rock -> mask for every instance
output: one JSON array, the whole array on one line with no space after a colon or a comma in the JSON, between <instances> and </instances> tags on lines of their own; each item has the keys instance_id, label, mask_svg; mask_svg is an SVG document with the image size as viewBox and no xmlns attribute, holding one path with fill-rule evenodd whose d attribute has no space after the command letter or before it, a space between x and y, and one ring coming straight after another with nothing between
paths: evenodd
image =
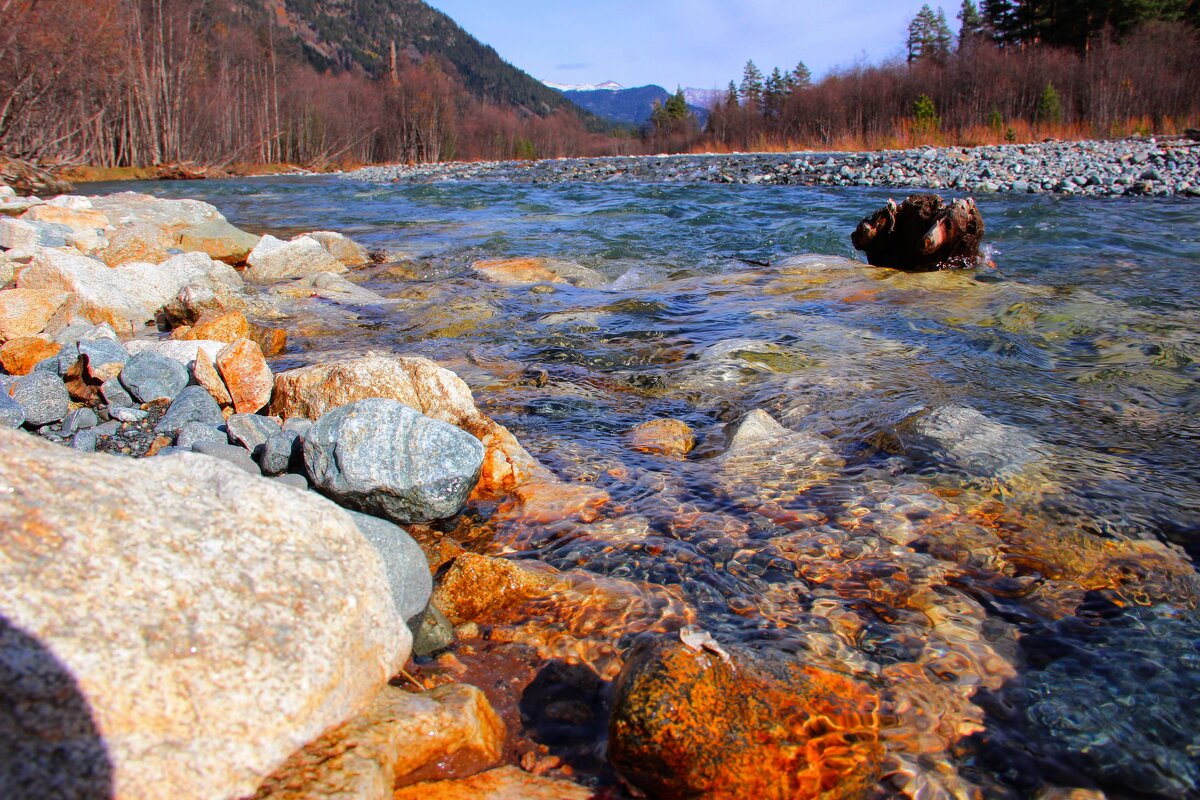
<instances>
[{"instance_id":1,"label":"rock","mask_svg":"<svg viewBox=\"0 0 1200 800\"><path fill-rule=\"evenodd\" d=\"M423 657L432 655L452 644L455 640L454 627L442 612L435 605L429 603L414 636L412 652L414 656Z\"/></svg>"},{"instance_id":2,"label":"rock","mask_svg":"<svg viewBox=\"0 0 1200 800\"><path fill-rule=\"evenodd\" d=\"M193 452L212 457L233 465L252 475L257 476L261 475L259 468L244 448L223 442L199 441L192 445Z\"/></svg>"},{"instance_id":3,"label":"rock","mask_svg":"<svg viewBox=\"0 0 1200 800\"><path fill-rule=\"evenodd\" d=\"M34 225L27 221L15 219L8 217L0 217L0 248L7 250L19 250L30 251L40 244L39 237L40 227Z\"/></svg>"},{"instance_id":4,"label":"rock","mask_svg":"<svg viewBox=\"0 0 1200 800\"><path fill-rule=\"evenodd\" d=\"M214 364L206 351L201 349L197 351L192 367L193 376L198 384L207 390L223 409L232 406L233 402L228 389L218 373Z\"/></svg>"},{"instance_id":5,"label":"rock","mask_svg":"<svg viewBox=\"0 0 1200 800\"><path fill-rule=\"evenodd\" d=\"M64 418L61 427L62 434L72 434L80 430L94 427L99 424L99 419L96 413L91 409L86 407L70 411Z\"/></svg>"},{"instance_id":6,"label":"rock","mask_svg":"<svg viewBox=\"0 0 1200 800\"><path fill-rule=\"evenodd\" d=\"M256 283L269 283L292 278L306 277L321 272L340 273L347 271L347 266L333 256L315 238L300 236L286 242L266 234L258 242L247 258L246 280Z\"/></svg>"},{"instance_id":7,"label":"rock","mask_svg":"<svg viewBox=\"0 0 1200 800\"><path fill-rule=\"evenodd\" d=\"M39 363L57 356L63 346L35 336L23 336L10 339L0 346L0 367L12 375L25 375L34 370L35 366ZM57 361L54 361L55 373L57 375Z\"/></svg>"},{"instance_id":8,"label":"rock","mask_svg":"<svg viewBox=\"0 0 1200 800\"><path fill-rule=\"evenodd\" d=\"M163 231L170 245L178 247L186 252L199 251L215 259L234 264L241 263L259 238L229 224L216 208L209 204L195 200L171 200L157 198L149 195L124 192L93 199L93 207L105 213L111 225L118 228L132 224L142 224Z\"/></svg>"},{"instance_id":9,"label":"rock","mask_svg":"<svg viewBox=\"0 0 1200 800\"><path fill-rule=\"evenodd\" d=\"M185 335L178 338L187 339L198 339L231 343L241 339L246 339L250 337L250 325L242 313L235 311L222 314L209 312L201 316Z\"/></svg>"},{"instance_id":10,"label":"rock","mask_svg":"<svg viewBox=\"0 0 1200 800\"><path fill-rule=\"evenodd\" d=\"M32 336L42 332L51 319L68 298L68 294L59 291L18 288L0 291L0 342L14 338Z\"/></svg>"},{"instance_id":11,"label":"rock","mask_svg":"<svg viewBox=\"0 0 1200 800\"><path fill-rule=\"evenodd\" d=\"M590 788L559 779L534 775L514 766L504 766L463 779L420 783L398 789L391 796L392 800L477 800L482 797L491 800L591 800L598 795Z\"/></svg>"},{"instance_id":12,"label":"rock","mask_svg":"<svg viewBox=\"0 0 1200 800\"><path fill-rule=\"evenodd\" d=\"M480 620L501 610L521 603L546 591L547 583L546 577L508 559L463 552L456 557L440 578L434 590L432 601L454 625Z\"/></svg>"},{"instance_id":13,"label":"rock","mask_svg":"<svg viewBox=\"0 0 1200 800\"><path fill-rule=\"evenodd\" d=\"M376 549L382 558L392 591L392 596L398 611L411 629L415 628L422 620L432 592L432 580L428 562L421 548L406 531L390 522L368 515L355 512L349 512L362 534Z\"/></svg>"},{"instance_id":14,"label":"rock","mask_svg":"<svg viewBox=\"0 0 1200 800\"><path fill-rule=\"evenodd\" d=\"M41 222L62 225L78 233L89 233L102 232L108 225L108 219L103 213L89 208L74 208L47 202L30 209L21 216L22 220L29 222Z\"/></svg>"},{"instance_id":15,"label":"rock","mask_svg":"<svg viewBox=\"0 0 1200 800\"><path fill-rule=\"evenodd\" d=\"M272 287L270 291L274 294L297 299L315 297L342 305L371 305L389 302L386 297L357 285L338 274L323 272Z\"/></svg>"},{"instance_id":16,"label":"rock","mask_svg":"<svg viewBox=\"0 0 1200 800\"><path fill-rule=\"evenodd\" d=\"M99 436L114 436L118 434L121 428L121 423L116 420L111 420L95 427L94 432Z\"/></svg>"},{"instance_id":17,"label":"rock","mask_svg":"<svg viewBox=\"0 0 1200 800\"><path fill-rule=\"evenodd\" d=\"M603 275L591 269L567 262L543 258L511 258L475 261L470 268L484 278L492 282L504 285L523 285L541 283L567 283L586 288L594 288L608 283Z\"/></svg>"},{"instance_id":18,"label":"rock","mask_svg":"<svg viewBox=\"0 0 1200 800\"><path fill-rule=\"evenodd\" d=\"M370 256L365 248L342 234L330 231L315 231L303 235L315 240L334 258L346 266L352 268L370 263Z\"/></svg>"},{"instance_id":19,"label":"rock","mask_svg":"<svg viewBox=\"0 0 1200 800\"><path fill-rule=\"evenodd\" d=\"M460 510L478 479L484 455L483 447L476 438L449 424L430 418L394 400L375 398L350 403L322 415L304 439L304 454L308 475L316 487L343 505L402 523L425 522L450 517Z\"/></svg>"},{"instance_id":20,"label":"rock","mask_svg":"<svg viewBox=\"0 0 1200 800\"><path fill-rule=\"evenodd\" d=\"M89 377L102 383L116 377L120 374L130 357L128 351L119 342L102 337L94 339L78 341L78 355L84 359L87 372Z\"/></svg>"},{"instance_id":21,"label":"rock","mask_svg":"<svg viewBox=\"0 0 1200 800\"><path fill-rule=\"evenodd\" d=\"M779 798L866 798L881 774L884 751L879 737L878 698L856 680L804 663L756 656L749 651L722 646L704 632L686 628L679 634L642 639L630 652L615 683L609 730L609 759L623 777L655 798L724 797Z\"/></svg>"},{"instance_id":22,"label":"rock","mask_svg":"<svg viewBox=\"0 0 1200 800\"><path fill-rule=\"evenodd\" d=\"M226 426L229 443L239 445L255 457L273 435L283 435L279 424L273 420L256 414L239 414L235 413L226 419Z\"/></svg>"},{"instance_id":23,"label":"rock","mask_svg":"<svg viewBox=\"0 0 1200 800\"><path fill-rule=\"evenodd\" d=\"M187 368L175 360L151 351L144 351L131 356L120 373L119 378L122 385L138 403L148 403L161 399L174 400L188 384L190 379Z\"/></svg>"},{"instance_id":24,"label":"rock","mask_svg":"<svg viewBox=\"0 0 1200 800\"><path fill-rule=\"evenodd\" d=\"M695 446L695 438L690 428L685 422L675 419L658 419L640 424L633 429L630 435L630 445L635 450L678 458L683 458Z\"/></svg>"},{"instance_id":25,"label":"rock","mask_svg":"<svg viewBox=\"0 0 1200 800\"><path fill-rule=\"evenodd\" d=\"M871 265L918 272L950 268L975 266L980 258L979 248L984 232L983 219L971 198L960 199L947 206L938 194L910 195L899 207L890 198L886 206L860 222L850 237L855 248L864 251Z\"/></svg>"},{"instance_id":26,"label":"rock","mask_svg":"<svg viewBox=\"0 0 1200 800\"><path fill-rule=\"evenodd\" d=\"M237 413L253 413L263 408L270 402L274 382L272 374L258 345L247 339L241 339L227 346L219 352L215 360L215 366L229 392L233 407Z\"/></svg>"},{"instance_id":27,"label":"rock","mask_svg":"<svg viewBox=\"0 0 1200 800\"><path fill-rule=\"evenodd\" d=\"M778 423L766 412L760 409L754 409L747 413L731 430L727 438L726 452L739 452L757 444L774 442L789 436L792 432Z\"/></svg>"},{"instance_id":28,"label":"rock","mask_svg":"<svg viewBox=\"0 0 1200 800\"><path fill-rule=\"evenodd\" d=\"M979 477L1010 478L1047 457L1046 448L1031 435L1019 427L993 421L971 407L947 405L937 407L927 412L919 412L901 424L899 431L901 441L906 449L915 456L949 464Z\"/></svg>"},{"instance_id":29,"label":"rock","mask_svg":"<svg viewBox=\"0 0 1200 800\"><path fill-rule=\"evenodd\" d=\"M109 409L110 416L114 419L126 423L134 423L139 422L145 419L149 416L149 412L145 410L137 408L118 406Z\"/></svg>"},{"instance_id":30,"label":"rock","mask_svg":"<svg viewBox=\"0 0 1200 800\"><path fill-rule=\"evenodd\" d=\"M226 347L226 343L202 340L190 340L186 341L170 340L132 340L126 343L127 350L133 355L145 352L153 352L175 360L190 368L197 358L197 354L202 350L212 361Z\"/></svg>"},{"instance_id":31,"label":"rock","mask_svg":"<svg viewBox=\"0 0 1200 800\"><path fill-rule=\"evenodd\" d=\"M59 421L65 417L69 406L69 398L66 386L58 376L43 371L35 371L16 380L9 389L9 394L21 408L27 426L36 427Z\"/></svg>"},{"instance_id":32,"label":"rock","mask_svg":"<svg viewBox=\"0 0 1200 800\"><path fill-rule=\"evenodd\" d=\"M159 264L171 257L167 251L171 244L170 238L159 229L149 225L136 223L108 232L106 248L95 254L110 267L132 262Z\"/></svg>"},{"instance_id":33,"label":"rock","mask_svg":"<svg viewBox=\"0 0 1200 800\"><path fill-rule=\"evenodd\" d=\"M0 289L6 287L12 280L15 274L16 266L15 262L4 253L0 251Z\"/></svg>"},{"instance_id":34,"label":"rock","mask_svg":"<svg viewBox=\"0 0 1200 800\"><path fill-rule=\"evenodd\" d=\"M276 476L270 479L281 484L304 491L309 490L309 484L307 480L304 476L297 474L290 473L282 475Z\"/></svg>"},{"instance_id":35,"label":"rock","mask_svg":"<svg viewBox=\"0 0 1200 800\"><path fill-rule=\"evenodd\" d=\"M62 377L72 401L89 405L94 405L100 400L102 382L93 379L87 372L85 362L81 359L77 359Z\"/></svg>"},{"instance_id":36,"label":"rock","mask_svg":"<svg viewBox=\"0 0 1200 800\"><path fill-rule=\"evenodd\" d=\"M271 435L263 444L255 457L265 475L274 476L291 471L303 471L304 467L302 442L299 434L293 431L279 431Z\"/></svg>"},{"instance_id":37,"label":"rock","mask_svg":"<svg viewBox=\"0 0 1200 800\"><path fill-rule=\"evenodd\" d=\"M199 422L188 422L181 427L175 436L175 446L183 449L192 450L195 445L202 442L207 442L219 444L228 444L227 434L215 426Z\"/></svg>"},{"instance_id":38,"label":"rock","mask_svg":"<svg viewBox=\"0 0 1200 800\"><path fill-rule=\"evenodd\" d=\"M105 404L111 407L129 407L133 405L134 401L132 397L121 384L118 377L103 382L100 387L100 394Z\"/></svg>"},{"instance_id":39,"label":"rock","mask_svg":"<svg viewBox=\"0 0 1200 800\"><path fill-rule=\"evenodd\" d=\"M510 516L521 524L532 526L546 525L570 519L586 522L595 521L599 516L599 511L610 499L608 492L591 486L557 481L530 481L514 488L511 502L507 501L499 509L506 517Z\"/></svg>"},{"instance_id":40,"label":"rock","mask_svg":"<svg viewBox=\"0 0 1200 800\"><path fill-rule=\"evenodd\" d=\"M19 403L15 400L5 391L0 394L0 425L11 428L18 428L24 424L25 420L24 412Z\"/></svg>"},{"instance_id":41,"label":"rock","mask_svg":"<svg viewBox=\"0 0 1200 800\"><path fill-rule=\"evenodd\" d=\"M264 783L254 800L315 800L338 797L360 800L391 800L395 787L448 775L468 775L498 763L503 750L506 729L482 691L470 685L452 684L417 694L386 686L362 713L300 751Z\"/></svg>"},{"instance_id":42,"label":"rock","mask_svg":"<svg viewBox=\"0 0 1200 800\"><path fill-rule=\"evenodd\" d=\"M364 707L407 658L410 636L388 599L388 586L378 558L343 512L322 499L253 480L212 459L186 454L146 461L73 453L24 435L0 433L0 485L16 488L0 508L0 529L31 533L9 538L0 561L0 611L5 621L0 649L7 707L0 729L4 752L22 766L22 783L7 790L22 797L235 798L247 796L295 751Z\"/></svg>"},{"instance_id":43,"label":"rock","mask_svg":"<svg viewBox=\"0 0 1200 800\"><path fill-rule=\"evenodd\" d=\"M283 421L283 432L293 432L302 437L310 430L315 421L302 417L293 417Z\"/></svg>"},{"instance_id":44,"label":"rock","mask_svg":"<svg viewBox=\"0 0 1200 800\"><path fill-rule=\"evenodd\" d=\"M205 285L201 284L184 286L173 299L162 307L159 313L161 321L166 327L173 328L191 325L207 313L217 315L246 309L252 304L247 295L239 288L213 284Z\"/></svg>"},{"instance_id":45,"label":"rock","mask_svg":"<svg viewBox=\"0 0 1200 800\"><path fill-rule=\"evenodd\" d=\"M71 449L83 452L95 452L97 444L97 435L94 429L89 429L78 430L72 435L68 445Z\"/></svg>"},{"instance_id":46,"label":"rock","mask_svg":"<svg viewBox=\"0 0 1200 800\"><path fill-rule=\"evenodd\" d=\"M220 409L216 402L206 390L199 386L186 386L177 396L155 428L155 433L176 434L187 422L201 422L215 427L223 425L225 421Z\"/></svg>"},{"instance_id":47,"label":"rock","mask_svg":"<svg viewBox=\"0 0 1200 800\"><path fill-rule=\"evenodd\" d=\"M280 328L274 328L251 324L248 338L258 344L265 357L269 358L277 356L285 352L287 347L287 332Z\"/></svg>"},{"instance_id":48,"label":"rock","mask_svg":"<svg viewBox=\"0 0 1200 800\"><path fill-rule=\"evenodd\" d=\"M469 388L458 376L426 359L370 353L362 357L324 364L318 364L281 373L276 378L270 413L286 418L299 416L314 419L331 409L358 400L378 397L394 399L419 411L425 415L460 427L480 440L485 447L486 455L476 492L480 496L496 496L511 492L514 487L535 478L550 479L549 473L530 456L509 431L480 412L476 407Z\"/></svg>"}]
</instances>

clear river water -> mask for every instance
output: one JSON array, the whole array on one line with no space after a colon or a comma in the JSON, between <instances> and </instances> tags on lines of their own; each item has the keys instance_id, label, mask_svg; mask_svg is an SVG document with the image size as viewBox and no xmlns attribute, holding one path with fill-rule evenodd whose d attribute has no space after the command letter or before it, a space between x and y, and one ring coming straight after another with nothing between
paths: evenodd
<instances>
[{"instance_id":1,"label":"clear river water","mask_svg":"<svg viewBox=\"0 0 1200 800\"><path fill-rule=\"evenodd\" d=\"M1200 797L1200 621L1194 560L1200 553L1200 207L1192 200L979 196L991 264L976 270L907 275L858 263L847 236L859 219L903 189L490 182L376 185L330 176L93 186L88 192L135 191L210 201L240 228L279 235L330 229L391 253L391 263L350 276L390 302L348 307L314 298L288 323L291 347L276 368L373 350L430 357L468 381L479 404L560 479L605 492L609 500L590 513L548 523L477 518L471 547L596 578L639 599L587 623L550 609L542 624L572 634L578 650L606 678L625 636L691 621L723 642L826 664L867 681L879 694L888 761L879 796L1065 797L1063 786L1127 796ZM498 286L470 270L477 259L545 256L586 266L605 277L597 289L558 284ZM688 423L697 445L685 458L631 447L631 428L664 417ZM758 408L788 429L729 450L730 427Z\"/></svg>"}]
</instances>

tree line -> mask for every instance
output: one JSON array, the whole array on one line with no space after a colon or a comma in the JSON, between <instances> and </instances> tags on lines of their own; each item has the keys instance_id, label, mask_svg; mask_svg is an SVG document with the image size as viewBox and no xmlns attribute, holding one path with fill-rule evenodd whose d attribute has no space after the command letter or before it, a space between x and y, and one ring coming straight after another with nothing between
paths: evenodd
<instances>
[{"instance_id":1,"label":"tree line","mask_svg":"<svg viewBox=\"0 0 1200 800\"><path fill-rule=\"evenodd\" d=\"M957 14L961 28L955 38L943 12L924 5L909 25L904 60L837 70L815 84L773 71L768 78L752 61L747 63L740 83L731 82L723 102L713 109L705 131L688 144L693 149L780 149L800 146L851 149L951 142L969 144L1047 136L1118 136L1138 132L1173 132L1200 121L1200 31L1200 3L1195 0L986 0L980 5L964 0Z\"/></svg>"},{"instance_id":2,"label":"tree line","mask_svg":"<svg viewBox=\"0 0 1200 800\"><path fill-rule=\"evenodd\" d=\"M133 166L190 162L212 165L240 163L295 163L316 166L338 163L411 162L598 154L628 149L629 143L588 131L578 116L564 109L541 116L475 98L464 88L462 78L447 60L392 50L388 66L377 76L358 68L318 71L308 62L292 32L274 24L264 6L227 0L0 0L0 153L33 160L112 166Z\"/></svg>"}]
</instances>

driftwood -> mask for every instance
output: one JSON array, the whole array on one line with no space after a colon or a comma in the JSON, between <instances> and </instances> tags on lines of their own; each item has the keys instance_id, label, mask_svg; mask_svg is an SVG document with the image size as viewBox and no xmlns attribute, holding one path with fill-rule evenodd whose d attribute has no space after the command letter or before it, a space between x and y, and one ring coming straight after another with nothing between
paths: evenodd
<instances>
[{"instance_id":1,"label":"driftwood","mask_svg":"<svg viewBox=\"0 0 1200 800\"><path fill-rule=\"evenodd\" d=\"M157 168L155 177L160 180L199 180L209 177L209 168L190 162L184 163L173 163L161 165Z\"/></svg>"},{"instance_id":2,"label":"driftwood","mask_svg":"<svg viewBox=\"0 0 1200 800\"><path fill-rule=\"evenodd\" d=\"M73 186L47 169L31 162L19 159L0 156L0 183L6 184L22 195L44 195L68 193L73 190Z\"/></svg>"},{"instance_id":3,"label":"driftwood","mask_svg":"<svg viewBox=\"0 0 1200 800\"><path fill-rule=\"evenodd\" d=\"M956 200L947 206L941 196L934 194L910 195L899 207L891 198L884 207L862 220L850 236L855 249L864 251L871 265L915 272L976 266L980 258L980 245L984 231L984 222L972 198Z\"/></svg>"}]
</instances>

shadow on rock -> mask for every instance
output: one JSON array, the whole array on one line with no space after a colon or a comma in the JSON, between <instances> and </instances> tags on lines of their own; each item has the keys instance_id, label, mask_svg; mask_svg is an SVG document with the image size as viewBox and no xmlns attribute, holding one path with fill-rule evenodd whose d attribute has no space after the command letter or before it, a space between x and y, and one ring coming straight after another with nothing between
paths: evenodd
<instances>
[{"instance_id":1,"label":"shadow on rock","mask_svg":"<svg viewBox=\"0 0 1200 800\"><path fill-rule=\"evenodd\" d=\"M548 748L550 754L580 773L589 774L608 771L604 757L604 748L610 703L611 685L586 666L555 659L545 663L523 693L519 704L523 725L530 738Z\"/></svg>"},{"instance_id":2,"label":"shadow on rock","mask_svg":"<svg viewBox=\"0 0 1200 800\"><path fill-rule=\"evenodd\" d=\"M68 669L36 639L22 631L0 615L0 796L10 800L42 800L47 797L62 800L98 800L114 796L113 769L105 743L95 725L89 705Z\"/></svg>"}]
</instances>

